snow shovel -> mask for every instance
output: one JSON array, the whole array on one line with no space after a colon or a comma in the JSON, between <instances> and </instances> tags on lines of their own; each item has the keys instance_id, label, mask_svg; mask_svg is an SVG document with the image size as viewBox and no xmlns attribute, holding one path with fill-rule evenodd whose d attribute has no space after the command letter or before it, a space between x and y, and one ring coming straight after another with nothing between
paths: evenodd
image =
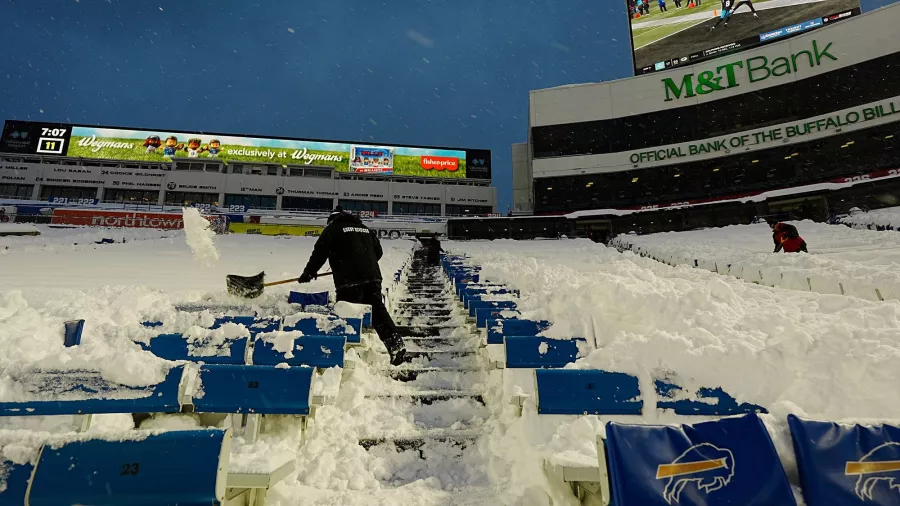
<instances>
[{"instance_id":1,"label":"snow shovel","mask_svg":"<svg viewBox=\"0 0 900 506\"><path fill-rule=\"evenodd\" d=\"M255 298L261 295L266 287L284 284L293 282L297 282L298 278L294 278L267 283L264 283L265 273L262 272L256 275L248 277L233 275L226 275L226 281L227 289L230 294L248 298ZM317 277L323 277L332 275L332 272L326 272L317 275Z\"/></svg>"}]
</instances>

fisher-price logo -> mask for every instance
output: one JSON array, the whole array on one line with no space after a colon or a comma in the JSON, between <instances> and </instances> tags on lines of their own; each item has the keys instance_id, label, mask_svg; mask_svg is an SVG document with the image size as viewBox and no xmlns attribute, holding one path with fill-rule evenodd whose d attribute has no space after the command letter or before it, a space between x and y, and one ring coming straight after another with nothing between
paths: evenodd
<instances>
[{"instance_id":1,"label":"fisher-price logo","mask_svg":"<svg viewBox=\"0 0 900 506\"><path fill-rule=\"evenodd\" d=\"M431 170L433 169L439 171L446 170L452 172L457 171L459 167L459 163L457 158L450 157L422 156L420 162L421 167L426 170Z\"/></svg>"}]
</instances>

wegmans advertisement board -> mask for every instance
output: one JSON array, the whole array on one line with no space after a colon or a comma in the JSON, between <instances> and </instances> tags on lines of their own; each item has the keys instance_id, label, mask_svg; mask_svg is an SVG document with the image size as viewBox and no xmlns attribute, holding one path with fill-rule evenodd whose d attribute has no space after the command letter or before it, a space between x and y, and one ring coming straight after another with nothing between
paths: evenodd
<instances>
[{"instance_id":1,"label":"wegmans advertisement board","mask_svg":"<svg viewBox=\"0 0 900 506\"><path fill-rule=\"evenodd\" d=\"M168 162L178 159L213 159L233 163L239 162L330 167L339 172L426 177L491 179L491 154L489 150L379 145L302 139L268 138L225 134L103 127L7 120L0 138L0 152L52 155L99 159Z\"/></svg>"}]
</instances>

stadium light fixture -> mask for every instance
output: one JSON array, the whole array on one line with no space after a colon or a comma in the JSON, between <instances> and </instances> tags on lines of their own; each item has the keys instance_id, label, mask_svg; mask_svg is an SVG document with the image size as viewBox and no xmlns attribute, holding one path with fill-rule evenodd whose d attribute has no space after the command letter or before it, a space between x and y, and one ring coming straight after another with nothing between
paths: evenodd
<instances>
[{"instance_id":1,"label":"stadium light fixture","mask_svg":"<svg viewBox=\"0 0 900 506\"><path fill-rule=\"evenodd\" d=\"M547 189L548 191L554 189L551 187L547 187Z\"/></svg>"},{"instance_id":2,"label":"stadium light fixture","mask_svg":"<svg viewBox=\"0 0 900 506\"><path fill-rule=\"evenodd\" d=\"M632 183L634 183L638 182L639 178L637 177L636 177L632 179Z\"/></svg>"},{"instance_id":3,"label":"stadium light fixture","mask_svg":"<svg viewBox=\"0 0 900 506\"><path fill-rule=\"evenodd\" d=\"M787 156L783 158L786 160L789 160L793 157L791 156Z\"/></svg>"},{"instance_id":4,"label":"stadium light fixture","mask_svg":"<svg viewBox=\"0 0 900 506\"><path fill-rule=\"evenodd\" d=\"M672 177L676 177L676 178L681 176L681 174L676 174Z\"/></svg>"},{"instance_id":5,"label":"stadium light fixture","mask_svg":"<svg viewBox=\"0 0 900 506\"><path fill-rule=\"evenodd\" d=\"M851 140L846 143L848 146L851 145L855 144L855 141Z\"/></svg>"},{"instance_id":6,"label":"stadium light fixture","mask_svg":"<svg viewBox=\"0 0 900 506\"><path fill-rule=\"evenodd\" d=\"M793 153L791 153L793 154L790 156L795 157L799 156L799 153L797 152Z\"/></svg>"},{"instance_id":7,"label":"stadium light fixture","mask_svg":"<svg viewBox=\"0 0 900 506\"><path fill-rule=\"evenodd\" d=\"M894 136L892 133L891 135L885 136L884 139L890 139L894 137Z\"/></svg>"},{"instance_id":8,"label":"stadium light fixture","mask_svg":"<svg viewBox=\"0 0 900 506\"><path fill-rule=\"evenodd\" d=\"M751 164L752 163L754 163L754 164L759 162L759 160L752 160Z\"/></svg>"},{"instance_id":9,"label":"stadium light fixture","mask_svg":"<svg viewBox=\"0 0 900 506\"><path fill-rule=\"evenodd\" d=\"M721 169L718 168L714 168L712 172L717 172Z\"/></svg>"},{"instance_id":10,"label":"stadium light fixture","mask_svg":"<svg viewBox=\"0 0 900 506\"><path fill-rule=\"evenodd\" d=\"M842 150L844 148L846 148L850 145L849 144L845 144L841 146Z\"/></svg>"}]
</instances>

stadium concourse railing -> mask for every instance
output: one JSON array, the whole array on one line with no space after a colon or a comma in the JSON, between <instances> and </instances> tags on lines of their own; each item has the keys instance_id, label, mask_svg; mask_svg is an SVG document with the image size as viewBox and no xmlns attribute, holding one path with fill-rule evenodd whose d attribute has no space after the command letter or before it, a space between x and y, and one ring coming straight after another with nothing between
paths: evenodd
<instances>
[{"instance_id":1,"label":"stadium concourse railing","mask_svg":"<svg viewBox=\"0 0 900 506\"><path fill-rule=\"evenodd\" d=\"M511 400L522 416L577 416L600 415L606 429L591 442L597 450L593 459L546 456L542 466L549 479L568 484L582 504L614 504L618 506L646 506L750 504L797 506L795 494L770 432L760 415L768 412L763 406L737 400L718 386L698 386L695 381L662 368L648 372L654 394L644 395L644 383L631 374L582 367L574 362L591 351L585 338L553 339L538 335L551 328L554 322L525 320L517 309L520 293L495 280L482 279L481 268L463 256L445 255L441 263L451 286L480 337L493 366L503 370L532 369L532 391L517 378L503 382L519 392ZM791 414L786 417L799 471L798 488L808 506L830 506L848 504L897 504L896 476L900 473L900 425L882 422L846 424L800 418ZM644 413L657 411L684 416L698 421L679 425L651 425L644 422ZM584 442L573 442L580 450L584 449Z\"/></svg>"}]
</instances>

